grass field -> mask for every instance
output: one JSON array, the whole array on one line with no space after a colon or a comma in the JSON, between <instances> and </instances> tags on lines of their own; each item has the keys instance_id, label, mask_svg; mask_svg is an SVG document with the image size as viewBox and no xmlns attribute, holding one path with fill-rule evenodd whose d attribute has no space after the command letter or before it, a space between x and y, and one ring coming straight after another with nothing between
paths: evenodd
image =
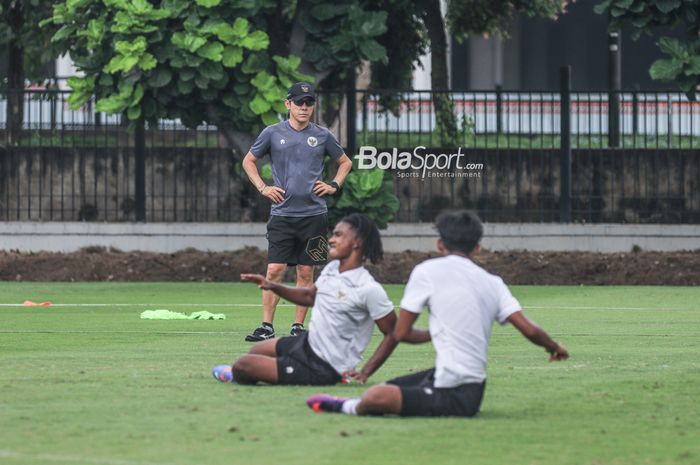
<instances>
[{"instance_id":1,"label":"grass field","mask_svg":"<svg viewBox=\"0 0 700 465\"><path fill-rule=\"evenodd\" d=\"M134 284L0 283L0 465L54 464L95 465L343 464L485 464L588 464L593 465L700 464L700 289L661 287L512 287L528 314L571 350L570 361L548 364L545 352L529 343L511 327L495 327L491 343L488 386L481 413L474 419L414 419L353 417L315 414L305 406L305 399L319 388L230 386L212 380L210 367L233 360L251 346L242 339L260 320L258 291L254 286L238 284ZM401 346L370 382L374 382L433 365L432 346ZM186 312L205 310L228 315L226 321L140 321L139 312L157 307ZM287 306L278 309L277 331L287 331L293 310ZM352 385L321 389L339 395L359 395L365 387ZM24 299L54 301L53 307L20 307ZM388 286L390 297L398 303L402 286Z\"/></svg>"}]
</instances>

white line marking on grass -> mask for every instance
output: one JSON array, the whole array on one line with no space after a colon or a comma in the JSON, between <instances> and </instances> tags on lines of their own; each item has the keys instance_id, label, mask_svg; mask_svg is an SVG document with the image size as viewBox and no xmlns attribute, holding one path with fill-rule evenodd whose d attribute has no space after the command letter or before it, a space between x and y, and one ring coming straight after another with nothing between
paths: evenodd
<instances>
[{"instance_id":1,"label":"white line marking on grass","mask_svg":"<svg viewBox=\"0 0 700 465\"><path fill-rule=\"evenodd\" d=\"M0 458L14 458L22 460L30 460L34 462L40 461L55 462L79 463L99 465L170 465L165 463L148 462L119 459L111 459L89 458L77 456L54 454L27 454L6 450L0 450Z\"/></svg>"},{"instance_id":2,"label":"white line marking on grass","mask_svg":"<svg viewBox=\"0 0 700 465\"><path fill-rule=\"evenodd\" d=\"M230 304L214 303L77 303L73 304L67 303L63 303L59 304L54 304L44 307L262 307L262 304L248 304L234 303ZM0 303L0 307L25 307L23 304L9 303ZM295 307L295 304L278 304L278 307ZM41 306L26 306L28 308L43 307Z\"/></svg>"},{"instance_id":3,"label":"white line marking on grass","mask_svg":"<svg viewBox=\"0 0 700 465\"><path fill-rule=\"evenodd\" d=\"M228 304L222 303L77 303L73 304L69 303L61 303L43 307L35 307L37 308L60 307L150 307L158 308L177 307L250 307L261 308L262 304L258 303L245 304L243 303L232 303ZM542 310L628 310L633 311L660 310L679 311L696 310L696 307L617 307L605 306L601 307L591 306L524 306L525 310L533 309ZM13 308L26 306L20 303L0 303L0 307L8 307ZM293 304L278 304L278 307L297 307ZM26 308L36 308L31 305Z\"/></svg>"},{"instance_id":4,"label":"white line marking on grass","mask_svg":"<svg viewBox=\"0 0 700 465\"><path fill-rule=\"evenodd\" d=\"M243 334L243 331L147 331L125 330L39 330L0 330L0 334L147 334L170 335L222 335L229 336L233 334Z\"/></svg>"},{"instance_id":5,"label":"white line marking on grass","mask_svg":"<svg viewBox=\"0 0 700 465\"><path fill-rule=\"evenodd\" d=\"M122 330L0 330L0 334L138 334L161 335L204 335L208 336L215 335L226 336L247 334L246 332L238 330L224 331L154 331ZM677 338L682 337L695 338L699 338L700 334L695 333L671 334L667 333L657 334L641 334L637 333L633 334L621 333L557 333L561 336L572 337L635 337L633 338L648 337ZM502 334L498 337L505 338L521 338L518 332L517 334ZM374 330L372 335L381 335L380 331Z\"/></svg>"},{"instance_id":6,"label":"white line marking on grass","mask_svg":"<svg viewBox=\"0 0 700 465\"><path fill-rule=\"evenodd\" d=\"M140 307L147 306L154 307L161 306L166 307L170 306L175 307L201 307L263 307L258 303L245 304L243 303L232 303L228 304L220 303L73 303L63 303L61 304L53 304L49 307ZM525 306L524 309L550 309L573 310L657 310L661 309L668 310L692 310L692 308L678 307L611 307L607 306L603 307L589 306ZM25 305L16 303L0 303L0 307L25 307ZM278 307L294 307L297 305L291 304L278 304ZM33 306L26 306L30 308Z\"/></svg>"},{"instance_id":7,"label":"white line marking on grass","mask_svg":"<svg viewBox=\"0 0 700 465\"><path fill-rule=\"evenodd\" d=\"M635 311L652 310L692 310L695 308L687 307L610 307L580 306L526 306L525 309L550 309L573 310L631 310Z\"/></svg>"}]
</instances>

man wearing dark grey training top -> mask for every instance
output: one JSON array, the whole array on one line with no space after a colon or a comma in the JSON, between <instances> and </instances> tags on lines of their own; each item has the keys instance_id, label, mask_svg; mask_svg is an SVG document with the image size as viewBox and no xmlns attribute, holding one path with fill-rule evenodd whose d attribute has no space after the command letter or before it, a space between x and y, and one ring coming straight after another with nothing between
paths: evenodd
<instances>
[{"instance_id":1,"label":"man wearing dark grey training top","mask_svg":"<svg viewBox=\"0 0 700 465\"><path fill-rule=\"evenodd\" d=\"M329 129L310 122L315 102L315 91L312 84L301 82L295 84L289 89L285 105L289 112L288 120L265 128L253 144L244 159L242 165L250 180L260 193L272 202L270 219L267 225L268 255L267 280L281 283L287 265L296 266L297 287L312 287L314 266L325 264L328 247L326 238L328 226L325 196L338 194L342 185L353 164ZM270 291L262 291L263 319L262 325L246 337L246 341L259 341L274 338L273 320L279 297ZM268 186L259 175L256 161L269 154L274 184ZM337 172L331 183L321 180L326 153L339 164ZM291 335L299 335L305 332L303 325L308 307L297 306L294 323L291 330Z\"/></svg>"}]
</instances>

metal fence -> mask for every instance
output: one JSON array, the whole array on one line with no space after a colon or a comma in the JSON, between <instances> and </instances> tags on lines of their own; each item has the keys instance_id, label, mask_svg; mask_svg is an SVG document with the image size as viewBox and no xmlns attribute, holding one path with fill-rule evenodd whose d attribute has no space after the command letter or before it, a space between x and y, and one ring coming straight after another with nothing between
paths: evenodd
<instances>
[{"instance_id":1,"label":"metal fence","mask_svg":"<svg viewBox=\"0 0 700 465\"><path fill-rule=\"evenodd\" d=\"M682 92L662 91L633 91L571 92L571 124L572 146L576 148L620 147L625 148L700 148L700 102L690 101ZM560 148L561 124L561 92L527 91L514 92L497 90L485 92L446 92L453 107L457 132L450 139L451 145L473 148ZM440 137L432 91L389 92L359 91L360 109L357 118L358 140L361 144L404 147L419 145L434 146L445 142ZM612 105L617 108L617 141L610 141Z\"/></svg>"},{"instance_id":2,"label":"metal fence","mask_svg":"<svg viewBox=\"0 0 700 465\"><path fill-rule=\"evenodd\" d=\"M620 91L581 92L564 89L560 92L517 91L450 92L357 90L351 93L320 93L315 112L316 121L331 128L350 154L365 146L373 146L378 152L411 151L422 145L424 154L463 154L465 162L482 168L465 177L453 168L434 170L438 176L415 176L389 167L400 204L398 221L431 221L442 208L474 208L488 221L555 221L657 223L700 223L700 105L678 92ZM137 198L134 148L135 136L121 116L94 112L94 101L75 111L67 105L68 91L51 89L23 90L23 115L19 137L0 149L0 221L66 221L71 220L134 221ZM214 125L203 125L191 130L176 120L162 120L145 131L146 148L144 181L146 221L256 221L266 219L267 206L250 187L230 147ZM433 101L436 96L447 100L453 116L453 131L441 126ZM11 91L0 91L0 137L6 141L10 122L6 101ZM568 205L568 216L562 216L562 206Z\"/></svg>"},{"instance_id":3,"label":"metal fence","mask_svg":"<svg viewBox=\"0 0 700 465\"><path fill-rule=\"evenodd\" d=\"M395 91L357 90L356 95L355 123L357 143L386 147L431 146L444 145L471 148L556 148L560 147L561 107L561 92L541 91L508 91L502 90L477 92ZM700 148L700 102L690 101L679 91L612 91L571 92L571 131L573 148ZM28 89L23 91L22 135L17 145L62 146L130 146L133 138L127 130L128 121L121 115L110 115L94 111L94 100L74 111L67 103L71 91L55 89ZM223 147L226 143L214 125L203 124L191 130L178 120L161 119L156 126L149 128L149 144L155 146ZM316 122L329 126L343 144L347 144L346 105L340 92L320 94L315 116ZM437 94L446 94L453 108L456 131L446 139L440 135L433 98ZM0 91L0 132L5 133L8 127L7 95L19 93L15 90ZM616 116L618 141L610 141L612 109Z\"/></svg>"},{"instance_id":4,"label":"metal fence","mask_svg":"<svg viewBox=\"0 0 700 465\"><path fill-rule=\"evenodd\" d=\"M73 110L67 102L71 92L67 90L51 89L28 89L21 92L23 103L21 131L13 142L14 146L65 147L134 147L134 130L129 128L129 121L121 114L110 115L94 111L95 103L93 99L84 106ZM187 128L180 120L163 120L147 130L147 145L154 146L219 148L225 145L215 125L202 124L196 128ZM20 94L17 90L0 91L0 132L3 136L2 140L7 140L11 119L8 109L7 101L10 96Z\"/></svg>"}]
</instances>

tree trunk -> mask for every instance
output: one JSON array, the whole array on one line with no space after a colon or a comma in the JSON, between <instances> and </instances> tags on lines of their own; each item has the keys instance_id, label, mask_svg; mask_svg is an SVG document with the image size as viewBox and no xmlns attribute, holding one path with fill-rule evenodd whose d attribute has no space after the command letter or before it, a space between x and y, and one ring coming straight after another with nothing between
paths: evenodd
<instances>
[{"instance_id":1,"label":"tree trunk","mask_svg":"<svg viewBox=\"0 0 700 465\"><path fill-rule=\"evenodd\" d=\"M303 50L307 40L308 34L301 22L302 15L307 14L312 5L306 0L298 0L296 8L289 31L282 31L281 24L277 24L273 31L269 31L270 45L269 49L272 54L285 55L296 55L302 59L299 69L300 72L313 76L313 83L317 87L332 74L330 69L322 71L317 70L311 62L304 59L304 55ZM340 103L336 103L334 108L330 107L326 108L323 112L322 124L329 127L333 125L337 120ZM274 18L271 19L272 22L279 21L282 13L278 11ZM331 85L331 90L339 90L343 88L333 89ZM320 99L319 104L324 103ZM289 33L283 35L281 32Z\"/></svg>"},{"instance_id":2,"label":"tree trunk","mask_svg":"<svg viewBox=\"0 0 700 465\"><path fill-rule=\"evenodd\" d=\"M301 17L308 14L311 5L304 0L299 0L292 23L288 49L290 54L298 56L302 59L299 69L300 72L314 76L314 85L319 86L323 80L331 74L331 70L318 71L312 63L304 59L303 49L307 39L307 32L301 23Z\"/></svg>"},{"instance_id":3,"label":"tree trunk","mask_svg":"<svg viewBox=\"0 0 700 465\"><path fill-rule=\"evenodd\" d=\"M457 132L453 103L449 91L447 57L447 43L446 30L440 7L440 0L427 0L424 22L426 26L430 42L431 58L431 76L432 98L436 116L437 128L441 144L454 143Z\"/></svg>"},{"instance_id":4,"label":"tree trunk","mask_svg":"<svg viewBox=\"0 0 700 465\"><path fill-rule=\"evenodd\" d=\"M256 136L247 132L238 130L229 123L218 118L216 110L211 107L207 107L207 122L216 125L220 133L226 140L229 147L231 147L235 157L240 161L242 161L252 144L255 140Z\"/></svg>"},{"instance_id":5,"label":"tree trunk","mask_svg":"<svg viewBox=\"0 0 700 465\"><path fill-rule=\"evenodd\" d=\"M13 35L8 48L8 120L6 134L6 143L9 145L15 145L19 144L21 135L23 120L24 82L25 78L24 71L24 52L19 35L20 33L23 20L22 9L22 2L13 2L11 7L7 14L8 19Z\"/></svg>"}]
</instances>

